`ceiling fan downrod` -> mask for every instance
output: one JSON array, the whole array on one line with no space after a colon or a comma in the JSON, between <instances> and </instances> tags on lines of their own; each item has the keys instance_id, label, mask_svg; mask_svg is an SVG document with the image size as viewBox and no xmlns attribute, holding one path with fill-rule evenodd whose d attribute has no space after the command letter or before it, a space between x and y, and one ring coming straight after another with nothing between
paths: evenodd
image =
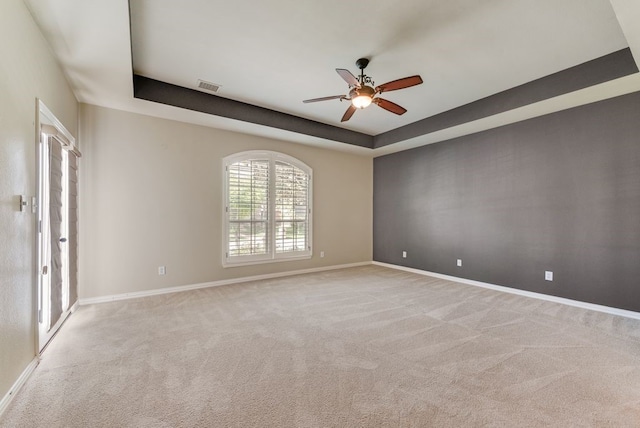
<instances>
[{"instance_id":1,"label":"ceiling fan downrod","mask_svg":"<svg viewBox=\"0 0 640 428\"><path fill-rule=\"evenodd\" d=\"M361 58L356 61L356 65L361 71L361 75L359 76L360 84L363 85L369 85L374 86L374 83L372 79L368 76L364 74L364 70L367 66L369 64L370 60L366 58Z\"/></svg>"}]
</instances>

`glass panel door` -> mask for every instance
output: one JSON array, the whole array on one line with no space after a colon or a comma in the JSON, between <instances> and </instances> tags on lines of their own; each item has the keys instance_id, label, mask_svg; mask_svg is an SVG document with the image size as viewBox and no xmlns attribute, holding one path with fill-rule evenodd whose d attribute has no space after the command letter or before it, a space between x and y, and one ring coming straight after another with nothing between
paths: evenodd
<instances>
[{"instance_id":1,"label":"glass panel door","mask_svg":"<svg viewBox=\"0 0 640 428\"><path fill-rule=\"evenodd\" d=\"M42 134L41 142L39 146L39 186L38 193L39 197L38 222L38 311L39 351L43 349L69 314L69 276L68 264L69 258L66 234L68 230L68 153L55 138Z\"/></svg>"}]
</instances>

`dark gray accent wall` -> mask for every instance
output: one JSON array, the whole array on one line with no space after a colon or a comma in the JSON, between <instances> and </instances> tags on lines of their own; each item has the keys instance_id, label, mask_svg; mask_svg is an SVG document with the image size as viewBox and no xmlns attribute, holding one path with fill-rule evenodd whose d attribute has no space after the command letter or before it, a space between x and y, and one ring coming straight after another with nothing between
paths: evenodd
<instances>
[{"instance_id":1,"label":"dark gray accent wall","mask_svg":"<svg viewBox=\"0 0 640 428\"><path fill-rule=\"evenodd\" d=\"M640 312L640 92L623 96L447 141L374 159L374 260L546 294ZM554 271L554 282L544 281L544 270ZM456 267L457 258L463 259L463 267ZM402 258L402 251L407 251L407 259Z\"/></svg>"},{"instance_id":2,"label":"dark gray accent wall","mask_svg":"<svg viewBox=\"0 0 640 428\"><path fill-rule=\"evenodd\" d=\"M581 89L638 72L638 68L629 47L604 56L553 74L504 91L456 108L412 123L378 135L374 136L374 149L405 140L507 111L520 107Z\"/></svg>"}]
</instances>

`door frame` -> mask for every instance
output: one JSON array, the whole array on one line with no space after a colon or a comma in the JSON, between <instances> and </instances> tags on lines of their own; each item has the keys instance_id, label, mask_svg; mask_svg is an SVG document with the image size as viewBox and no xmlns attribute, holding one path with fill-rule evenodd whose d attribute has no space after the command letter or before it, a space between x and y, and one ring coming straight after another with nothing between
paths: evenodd
<instances>
[{"instance_id":1,"label":"door frame","mask_svg":"<svg viewBox=\"0 0 640 428\"><path fill-rule=\"evenodd\" d=\"M36 194L34 207L35 219L35 258L36 262L35 269L35 294L36 298L34 303L35 329L35 338L36 354L40 355L52 338L57 332L68 316L72 312L77 308L77 302L65 310L55 325L51 326L48 331L42 331L41 324L44 319L43 306L43 280L42 269L45 264L41 252L41 239L43 227L41 221L43 208L40 202L42 198L42 163L49 160L42 157L43 152L42 145L48 143L43 137L43 125L55 128L57 138L64 140L75 149L75 138L47 107L40 99L36 99L36 139ZM69 249L65 245L66 251Z\"/></svg>"}]
</instances>

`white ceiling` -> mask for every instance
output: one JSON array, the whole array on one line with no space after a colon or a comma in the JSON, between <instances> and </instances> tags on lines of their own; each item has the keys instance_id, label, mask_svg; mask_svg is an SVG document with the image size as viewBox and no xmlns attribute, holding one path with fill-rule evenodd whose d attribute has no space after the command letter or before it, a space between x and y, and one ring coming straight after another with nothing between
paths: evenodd
<instances>
[{"instance_id":1,"label":"white ceiling","mask_svg":"<svg viewBox=\"0 0 640 428\"><path fill-rule=\"evenodd\" d=\"M239 0L220 2L204 0L131 0L132 17L133 67L138 74L194 89L199 78L223 85L219 95L365 133L375 135L596 58L628 46L608 0L460 0L348 1L340 0L306 1L274 0L269 1ZM355 60L364 56L372 58L367 72L378 84L419 73L425 82L422 86L385 94L387 98L407 108L408 112L400 117L375 107L359 112L346 124L340 125L340 119L348 104L337 100L302 105L303 99L347 93L347 84L335 73L334 68L348 68L356 75Z\"/></svg>"},{"instance_id":2,"label":"white ceiling","mask_svg":"<svg viewBox=\"0 0 640 428\"><path fill-rule=\"evenodd\" d=\"M64 68L79 101L242 132L337 148L347 145L134 99L132 95L131 72L189 88L196 88L197 78L223 85L218 95L372 135L376 135L630 46L638 59L640 43L637 27L639 9L637 0L408 0L396 3L385 0L325 0L321 2L286 0L257 1L253 0L215 1L205 0L131 0L131 35L129 31L129 6L127 0L25 0ZM409 110L399 117L374 106L357 112L348 123L339 123L347 104L336 100L303 105L303 99L347 93L347 84L335 73L334 68L348 68L356 75L355 59L365 56L372 60L366 71L378 84L419 73L425 84L384 95ZM640 81L630 78L622 92L640 89ZM583 92L577 100L591 98ZM409 144L420 144L433 136ZM349 148L363 153L369 149Z\"/></svg>"}]
</instances>

